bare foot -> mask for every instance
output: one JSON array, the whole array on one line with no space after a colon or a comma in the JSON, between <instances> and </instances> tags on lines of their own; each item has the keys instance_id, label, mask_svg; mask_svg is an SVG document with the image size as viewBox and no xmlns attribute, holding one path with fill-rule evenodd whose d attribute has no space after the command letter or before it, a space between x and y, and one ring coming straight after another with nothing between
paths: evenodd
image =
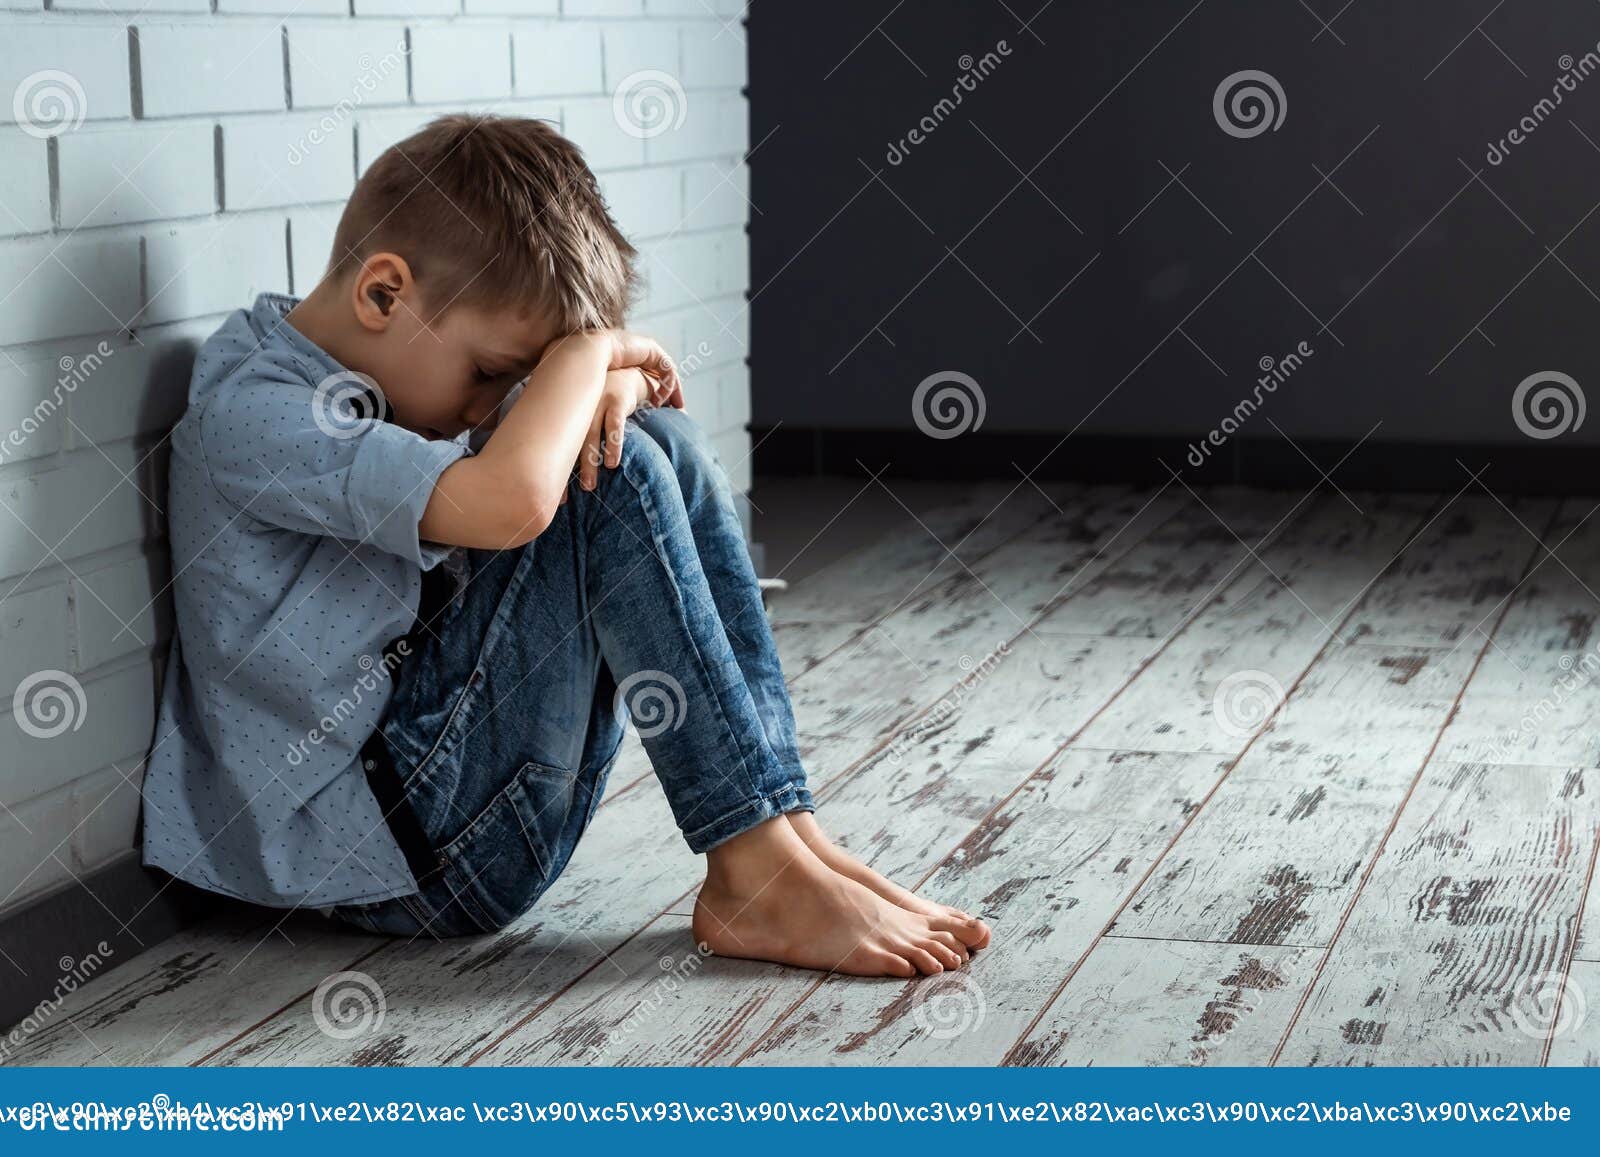
<instances>
[{"instance_id":1,"label":"bare foot","mask_svg":"<svg viewBox=\"0 0 1600 1157\"><path fill-rule=\"evenodd\" d=\"M708 854L707 878L696 901L692 925L695 940L717 955L772 961L801 967L859 975L908 977L959 968L969 955L957 931L965 926L955 917L913 911L888 901L865 886L828 868L783 817L777 817L718 846Z\"/></svg>"},{"instance_id":2,"label":"bare foot","mask_svg":"<svg viewBox=\"0 0 1600 1157\"><path fill-rule=\"evenodd\" d=\"M922 915L951 917L961 922L961 929L955 933L968 949L977 950L988 946L991 934L988 925L981 920L959 909L927 900L887 879L830 841L819 826L813 813L801 811L789 814L785 817L815 855L834 871L863 885L890 902Z\"/></svg>"}]
</instances>

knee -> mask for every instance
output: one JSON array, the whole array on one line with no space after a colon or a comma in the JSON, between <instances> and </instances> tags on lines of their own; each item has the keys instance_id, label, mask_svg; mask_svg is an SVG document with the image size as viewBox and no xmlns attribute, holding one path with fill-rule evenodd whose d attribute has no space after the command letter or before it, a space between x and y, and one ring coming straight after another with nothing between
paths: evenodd
<instances>
[{"instance_id":1,"label":"knee","mask_svg":"<svg viewBox=\"0 0 1600 1157\"><path fill-rule=\"evenodd\" d=\"M725 473L703 428L681 409L661 407L636 412L633 418L643 434L661 450L686 496L692 496L723 488L727 485Z\"/></svg>"}]
</instances>

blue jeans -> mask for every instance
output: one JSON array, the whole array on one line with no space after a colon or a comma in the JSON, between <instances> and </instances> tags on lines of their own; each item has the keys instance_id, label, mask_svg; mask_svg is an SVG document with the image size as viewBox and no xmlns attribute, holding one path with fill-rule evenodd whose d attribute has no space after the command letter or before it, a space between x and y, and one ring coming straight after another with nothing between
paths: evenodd
<instances>
[{"instance_id":1,"label":"blue jeans","mask_svg":"<svg viewBox=\"0 0 1600 1157\"><path fill-rule=\"evenodd\" d=\"M679 409L655 409L630 417L619 468L601 468L594 492L572 485L552 524L520 550L467 552L469 578L460 593L421 609L376 742L424 844L416 894L368 904L336 906L331 915L370 932L441 937L495 932L524 914L560 874L595 812L630 713L685 840L699 854L777 815L814 808L798 754L791 706L728 482L700 428Z\"/></svg>"}]
</instances>

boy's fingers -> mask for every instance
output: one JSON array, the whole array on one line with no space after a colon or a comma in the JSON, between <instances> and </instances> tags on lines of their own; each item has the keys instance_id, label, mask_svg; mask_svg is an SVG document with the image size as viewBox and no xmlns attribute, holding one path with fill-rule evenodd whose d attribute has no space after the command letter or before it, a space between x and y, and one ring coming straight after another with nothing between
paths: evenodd
<instances>
[{"instance_id":1,"label":"boy's fingers","mask_svg":"<svg viewBox=\"0 0 1600 1157\"><path fill-rule=\"evenodd\" d=\"M586 490L593 490L597 483L600 448L602 415L597 413L592 423L584 444L579 463L579 484Z\"/></svg>"},{"instance_id":2,"label":"boy's fingers","mask_svg":"<svg viewBox=\"0 0 1600 1157\"><path fill-rule=\"evenodd\" d=\"M613 469L620 465L621 449L624 435L625 417L620 406L613 406L607 413L606 428L605 465Z\"/></svg>"}]
</instances>

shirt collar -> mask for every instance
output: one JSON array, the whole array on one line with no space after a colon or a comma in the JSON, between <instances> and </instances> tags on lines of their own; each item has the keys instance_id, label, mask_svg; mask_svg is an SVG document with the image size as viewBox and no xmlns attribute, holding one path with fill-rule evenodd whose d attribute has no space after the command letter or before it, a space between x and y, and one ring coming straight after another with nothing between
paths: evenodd
<instances>
[{"instance_id":1,"label":"shirt collar","mask_svg":"<svg viewBox=\"0 0 1600 1157\"><path fill-rule=\"evenodd\" d=\"M302 299L286 294L266 292L259 294L250 310L251 326L257 333L261 347L276 345L290 350L308 360L325 374L345 372L345 367L286 320L288 314Z\"/></svg>"}]
</instances>

